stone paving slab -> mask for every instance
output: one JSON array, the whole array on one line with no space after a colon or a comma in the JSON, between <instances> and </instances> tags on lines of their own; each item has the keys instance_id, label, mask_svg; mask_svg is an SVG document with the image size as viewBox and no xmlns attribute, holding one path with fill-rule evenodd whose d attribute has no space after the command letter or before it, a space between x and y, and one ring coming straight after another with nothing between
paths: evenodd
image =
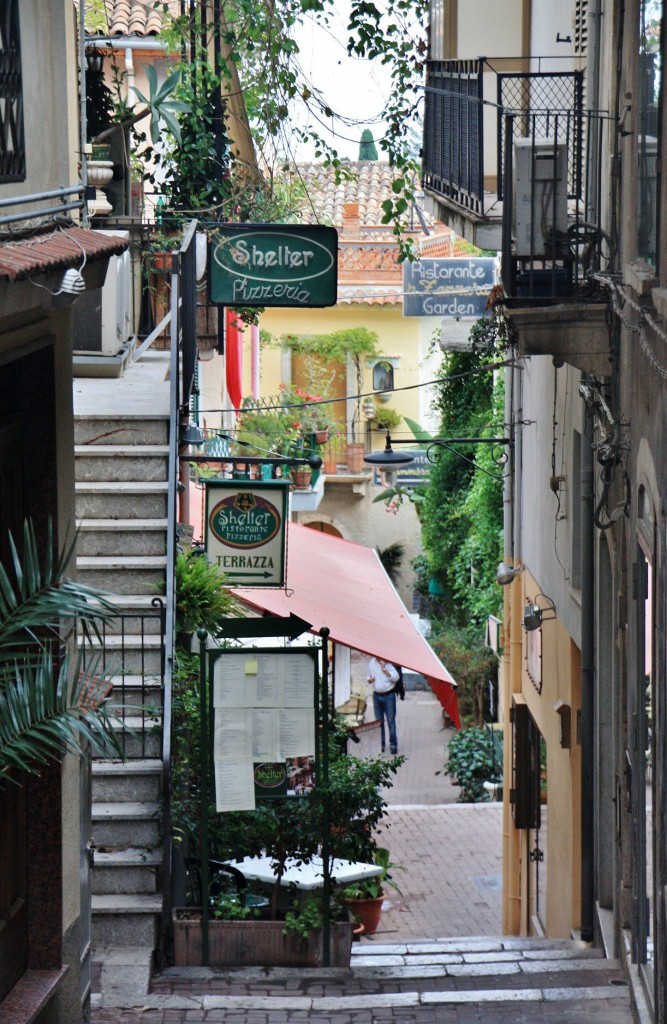
<instances>
[{"instance_id":1,"label":"stone paving slab","mask_svg":"<svg viewBox=\"0 0 667 1024\"><path fill-rule=\"evenodd\" d=\"M399 746L407 759L388 795L390 830L381 837L390 849L392 861L406 868L394 874L403 892L386 900L379 932L354 944L351 969L314 970L171 968L154 977L152 993L146 996L114 990L93 996L90 1024L477 1024L632 1024L628 987L613 984L623 981L618 963L605 960L598 951L568 940L528 939L501 935L501 844L502 812L500 804L468 805L454 803L459 791L435 771L442 766L447 738L437 703L428 693L416 691L399 706Z\"/></svg>"}]
</instances>

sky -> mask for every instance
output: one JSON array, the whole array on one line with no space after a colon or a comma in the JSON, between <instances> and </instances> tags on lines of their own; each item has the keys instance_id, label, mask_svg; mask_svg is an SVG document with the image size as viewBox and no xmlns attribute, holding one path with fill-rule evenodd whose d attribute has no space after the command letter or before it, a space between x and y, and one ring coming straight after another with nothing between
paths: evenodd
<instances>
[{"instance_id":1,"label":"sky","mask_svg":"<svg viewBox=\"0 0 667 1024\"><path fill-rule=\"evenodd\" d=\"M306 77L312 84L313 93L320 89L323 102L343 117L355 121L350 125L336 118L313 121L313 125L329 143L335 146L341 156L354 160L358 158L359 141L364 128L368 126L377 140L383 134L383 125L379 123L390 88L388 70L377 61L371 62L348 56L346 51L347 25L350 6L347 0L337 0L329 29L324 29L309 18L297 36L300 51L300 63ZM314 159L314 146L301 148L297 155L299 159ZM297 115L302 122L305 116L303 110ZM312 110L317 109L311 100Z\"/></svg>"}]
</instances>

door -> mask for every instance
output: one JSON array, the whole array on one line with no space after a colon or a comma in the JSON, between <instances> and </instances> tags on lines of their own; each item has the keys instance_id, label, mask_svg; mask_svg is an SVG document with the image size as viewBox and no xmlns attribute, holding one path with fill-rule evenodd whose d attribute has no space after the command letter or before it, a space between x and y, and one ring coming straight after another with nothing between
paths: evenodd
<instances>
[{"instance_id":1,"label":"door","mask_svg":"<svg viewBox=\"0 0 667 1024\"><path fill-rule=\"evenodd\" d=\"M14 780L0 785L0 1000L4 997L24 972L27 966L28 936L28 910L27 899L28 877L27 848L27 802L25 778L22 774L15 774ZM12 396L4 394L6 388L0 386L0 399L7 399L0 409L0 563L9 565L9 530L18 543L21 537L23 501L23 479L21 450L22 424L12 409Z\"/></svg>"}]
</instances>

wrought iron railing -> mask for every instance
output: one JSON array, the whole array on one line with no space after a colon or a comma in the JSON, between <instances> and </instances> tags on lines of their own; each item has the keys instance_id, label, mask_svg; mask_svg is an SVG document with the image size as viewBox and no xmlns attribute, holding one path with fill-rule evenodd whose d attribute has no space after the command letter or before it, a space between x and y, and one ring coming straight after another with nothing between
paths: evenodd
<instances>
[{"instance_id":1,"label":"wrought iron railing","mask_svg":"<svg viewBox=\"0 0 667 1024\"><path fill-rule=\"evenodd\" d=\"M484 175L483 129L483 60L428 61L427 65L423 160L424 185L455 203L477 213L483 213Z\"/></svg>"},{"instance_id":2,"label":"wrought iron railing","mask_svg":"<svg viewBox=\"0 0 667 1024\"><path fill-rule=\"evenodd\" d=\"M538 136L551 137L554 116L568 117L570 148L568 152L568 178L571 192L576 192L581 163L581 119L583 100L583 73L579 71L541 71L541 58L531 58L531 66L537 65L538 70L507 73L497 71L491 58L480 58L476 60L431 61L427 63L423 160L424 186L454 204L477 215L487 215L491 206L504 196L503 165L505 116L513 113L512 127L515 138L528 136L537 123ZM484 141L485 133L489 138L495 134L497 145L495 167L484 170ZM494 98L485 97L484 82L490 75L496 78Z\"/></svg>"},{"instance_id":3,"label":"wrought iron railing","mask_svg":"<svg viewBox=\"0 0 667 1024\"><path fill-rule=\"evenodd\" d=\"M252 435L240 433L241 439L252 437L250 441L237 441L235 431L229 432L209 428L203 432L204 439L201 445L191 449L195 476L200 476L203 468L207 472L214 470L221 475L242 479L267 477L276 478L291 475L291 467L287 462L281 465L279 456L298 458L322 457L324 473L356 474L369 471L363 464L363 458L373 445L380 448L384 442L384 434L380 432L374 439L366 424L360 428L351 423L341 424L338 430L329 431L327 437L313 434L276 447L274 435L261 433L261 421ZM258 399L255 409L268 412L274 407L269 400ZM262 459L277 459L276 465L263 467L259 464ZM244 462L244 456L253 461Z\"/></svg>"},{"instance_id":4,"label":"wrought iron railing","mask_svg":"<svg viewBox=\"0 0 667 1024\"><path fill-rule=\"evenodd\" d=\"M542 111L534 114L506 114L503 127L504 151L502 164L504 182L502 248L502 280L507 295L515 302L560 300L569 296L583 297L594 290L592 274L610 268L613 256L609 237L602 227L603 154L608 146L609 118L604 115L588 113L573 118L572 112L550 112L548 123ZM524 143L516 146L515 122L519 116L523 122L521 132ZM573 150L577 161L571 162Z\"/></svg>"},{"instance_id":5,"label":"wrought iron railing","mask_svg":"<svg viewBox=\"0 0 667 1024\"><path fill-rule=\"evenodd\" d=\"M96 631L87 630L79 636L79 647L83 670L93 670L95 674L108 676L112 684L110 699L115 717L122 727L121 740L126 757L134 759L158 757L161 745L164 698L166 609L163 598L155 597L150 611L134 610L115 615L102 622Z\"/></svg>"},{"instance_id":6,"label":"wrought iron railing","mask_svg":"<svg viewBox=\"0 0 667 1024\"><path fill-rule=\"evenodd\" d=\"M602 228L603 153L608 145L608 115L583 110L584 84L583 71L542 71L542 57L525 61L533 70L516 72L495 71L492 59L473 61L430 61L427 72L424 149L424 186L447 201L447 205L477 216L502 215L502 279L506 294L516 301L554 300L591 289L591 272L608 269L612 256L609 239ZM497 136L496 166L484 169L483 136ZM496 78L494 100L484 99L484 81L492 75Z\"/></svg>"}]
</instances>

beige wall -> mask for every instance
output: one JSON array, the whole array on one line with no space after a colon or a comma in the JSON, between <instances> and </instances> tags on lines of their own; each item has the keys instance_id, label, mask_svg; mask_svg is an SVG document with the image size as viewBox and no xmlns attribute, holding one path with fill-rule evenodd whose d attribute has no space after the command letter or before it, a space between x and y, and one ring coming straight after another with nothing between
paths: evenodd
<instances>
[{"instance_id":1,"label":"beige wall","mask_svg":"<svg viewBox=\"0 0 667 1024\"><path fill-rule=\"evenodd\" d=\"M580 925L580 800L581 747L577 741L577 714L580 707L580 666L579 651L558 618L545 620L541 628L542 646L541 692L536 686L527 670L526 647L529 634L522 630L521 671L521 693L546 744L547 802L542 808L543 815L539 846L545 851L545 861L539 870L546 871L546 916L542 911L541 924L549 937L568 937ZM528 854L535 845L533 835L525 831L516 832L509 812L506 816L507 839L515 851L515 857L505 857L504 920L508 931L529 931L534 929L530 888L534 865L528 861ZM561 701L571 707L571 735L569 748L562 747L560 740L560 719L555 706ZM522 590L521 605L540 591L538 583L527 571L511 585ZM510 906L510 897L516 898L519 893L520 911Z\"/></svg>"}]
</instances>

